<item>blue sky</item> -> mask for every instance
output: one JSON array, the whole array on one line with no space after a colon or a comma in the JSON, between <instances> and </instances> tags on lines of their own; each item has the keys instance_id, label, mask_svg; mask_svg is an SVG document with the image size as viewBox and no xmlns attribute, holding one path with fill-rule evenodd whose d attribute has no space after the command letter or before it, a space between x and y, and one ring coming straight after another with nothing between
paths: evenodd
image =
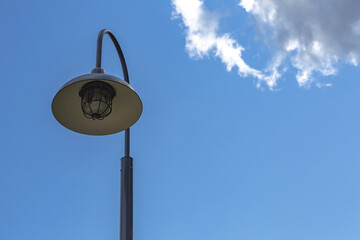
<instances>
[{"instance_id":1,"label":"blue sky","mask_svg":"<svg viewBox=\"0 0 360 240\"><path fill-rule=\"evenodd\" d=\"M359 146L360 138L360 93L359 68L347 63L347 53L340 40L324 44L336 44L336 51L329 48L332 55L313 55L320 65L314 71L311 80L302 86L296 77L301 66L291 56L310 54L301 48L288 54L278 69L284 69L272 90L266 81L257 87L259 79L251 75L239 76L237 66L226 72L227 63L216 55L216 49L211 48L202 56L192 55L186 47L188 29L181 14L174 18L175 7L171 1L15 1L0 2L2 86L0 90L2 116L0 120L1 131L0 190L0 239L12 240L29 239L39 240L58 239L117 239L119 232L119 179L120 159L123 155L123 133L100 137L87 136L72 132L58 124L51 112L51 100L65 82L76 76L89 73L95 65L96 38L100 29L107 28L114 33L123 49L128 67L131 84L140 96L144 106L143 114L131 131L131 154L134 159L134 239L272 240L358 240L360 236ZM226 34L244 49L240 54L245 63L267 76L266 68L282 46L276 37L263 35L258 29L265 28L274 33L282 33L288 28L272 23L270 27L260 21L263 12L239 6L239 1L204 1L202 6L213 21L218 21L216 36ZM106 36L103 51L103 67L108 73L122 77L120 64L111 42ZM339 58L334 64L337 73L325 77L320 70L322 61L335 55ZM331 83L332 87L317 87L315 83ZM355 47L351 49L354 57L358 53Z\"/></svg>"}]
</instances>

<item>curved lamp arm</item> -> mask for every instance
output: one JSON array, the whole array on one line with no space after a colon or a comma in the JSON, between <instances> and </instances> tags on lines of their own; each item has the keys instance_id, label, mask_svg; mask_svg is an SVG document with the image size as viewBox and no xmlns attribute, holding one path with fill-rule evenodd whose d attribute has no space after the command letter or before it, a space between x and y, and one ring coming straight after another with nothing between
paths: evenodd
<instances>
[{"instance_id":1,"label":"curved lamp arm","mask_svg":"<svg viewBox=\"0 0 360 240\"><path fill-rule=\"evenodd\" d=\"M117 40L111 31L107 30L108 29L104 29L99 32L99 33L97 41L96 63L96 68L101 68L102 52L102 44L103 38L105 34L108 34L116 48L118 54L120 59L123 72L124 76L124 80L128 83L129 83L129 78L126 64L124 56L120 46Z\"/></svg>"},{"instance_id":2,"label":"curved lamp arm","mask_svg":"<svg viewBox=\"0 0 360 240\"><path fill-rule=\"evenodd\" d=\"M96 69L99 70L101 69L102 51L102 44L103 38L105 34L108 34L114 44L120 59L121 64L125 81L129 84L129 79L128 72L124 56L120 46L117 40L111 31L106 29L102 29L99 33L97 41L96 63ZM129 157L130 155L130 128L129 128L125 130L125 157Z\"/></svg>"}]
</instances>

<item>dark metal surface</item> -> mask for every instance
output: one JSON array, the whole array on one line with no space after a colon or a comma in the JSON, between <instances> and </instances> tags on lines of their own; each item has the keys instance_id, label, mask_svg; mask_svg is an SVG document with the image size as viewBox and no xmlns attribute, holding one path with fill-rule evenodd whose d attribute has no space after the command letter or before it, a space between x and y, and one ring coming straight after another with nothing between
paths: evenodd
<instances>
[{"instance_id":1,"label":"dark metal surface","mask_svg":"<svg viewBox=\"0 0 360 240\"><path fill-rule=\"evenodd\" d=\"M125 130L125 156L130 156L130 128L129 128Z\"/></svg>"},{"instance_id":2,"label":"dark metal surface","mask_svg":"<svg viewBox=\"0 0 360 240\"><path fill-rule=\"evenodd\" d=\"M85 74L77 77L67 82L63 85L59 91L60 91L66 87L67 87L77 82L84 81L93 80L91 81L99 80L99 81L103 80L107 80L122 84L123 85L131 89L135 92L135 91L130 85L128 82L121 79L115 76L109 74L101 73L93 73L89 74Z\"/></svg>"},{"instance_id":3,"label":"dark metal surface","mask_svg":"<svg viewBox=\"0 0 360 240\"><path fill-rule=\"evenodd\" d=\"M114 89L111 85L101 81L93 81L84 85L78 94L81 98L81 106L83 113L86 118L93 119L102 120L111 113L112 109L112 100L116 94Z\"/></svg>"},{"instance_id":4,"label":"dark metal surface","mask_svg":"<svg viewBox=\"0 0 360 240\"><path fill-rule=\"evenodd\" d=\"M121 159L121 202L120 223L121 221L120 228L120 240L133 240L133 160L130 156L126 156Z\"/></svg>"},{"instance_id":5,"label":"dark metal surface","mask_svg":"<svg viewBox=\"0 0 360 240\"><path fill-rule=\"evenodd\" d=\"M90 74L77 77L66 83L58 92L55 96L52 102L52 112L57 121L65 127L73 131L84 134L93 135L104 135L116 133L125 130L125 155L121 160L121 193L120 236L120 240L133 240L133 160L130 156L130 127L140 118L143 108L141 100L135 91L129 84L129 77L124 55L116 38L108 29L102 29L99 34L97 41L96 66ZM105 118L101 121L93 121L86 118L81 108L74 107L74 103L79 102L83 103L82 98L85 96L89 89L82 91L81 89L90 82L99 82L110 86L107 90L112 89L114 93L110 101L98 101L99 103L104 102L110 106L114 105L111 114L107 114ZM103 37L107 34L110 37L118 53L122 68L125 81L105 73L104 69L101 68L102 46ZM102 112L99 111L100 105L98 106L95 117L100 119ZM94 113L93 109L89 107L92 116ZM100 95L103 93L102 89Z\"/></svg>"},{"instance_id":6,"label":"dark metal surface","mask_svg":"<svg viewBox=\"0 0 360 240\"><path fill-rule=\"evenodd\" d=\"M129 84L129 79L128 72L124 55L118 42L116 38L111 31L107 30L108 29L104 29L99 32L97 42L96 63L96 69L101 69L102 53L102 44L103 38L105 34L108 34L116 48L121 64L124 76L124 80ZM126 128L125 133L125 156L130 156L130 130Z\"/></svg>"},{"instance_id":7,"label":"dark metal surface","mask_svg":"<svg viewBox=\"0 0 360 240\"><path fill-rule=\"evenodd\" d=\"M133 160L130 156L130 130L129 128L125 130L125 156L121 160L121 197L120 230L120 240L133 240ZM114 44L119 56L124 76L124 80L129 84L129 78L126 64L124 56L120 46L117 40L113 34L107 29L100 30L97 41L96 65L96 69L101 69L102 43L104 35L108 34Z\"/></svg>"},{"instance_id":8,"label":"dark metal surface","mask_svg":"<svg viewBox=\"0 0 360 240\"><path fill-rule=\"evenodd\" d=\"M128 83L129 83L129 78L126 64L124 56L120 46L117 40L110 30L104 29L102 30L101 30L98 36L97 43L96 63L96 68L101 68L102 47L102 43L104 35L107 34L108 34L114 44L119 56L121 63L124 76L124 80Z\"/></svg>"},{"instance_id":9,"label":"dark metal surface","mask_svg":"<svg viewBox=\"0 0 360 240\"><path fill-rule=\"evenodd\" d=\"M53 100L51 108L55 118L65 127L73 131L84 134L93 135L105 135L117 133L125 130L137 122L141 115L143 107L140 97L132 87L126 82L117 77L108 74L100 73L93 73L77 77L69 81L58 91ZM82 87L88 83L94 81L98 81L105 82L113 87L116 93L112 103L113 104L112 113L103 120L101 121L93 121L86 118L84 116L80 106L81 100L79 93ZM78 101L79 105L76 104Z\"/></svg>"}]
</instances>

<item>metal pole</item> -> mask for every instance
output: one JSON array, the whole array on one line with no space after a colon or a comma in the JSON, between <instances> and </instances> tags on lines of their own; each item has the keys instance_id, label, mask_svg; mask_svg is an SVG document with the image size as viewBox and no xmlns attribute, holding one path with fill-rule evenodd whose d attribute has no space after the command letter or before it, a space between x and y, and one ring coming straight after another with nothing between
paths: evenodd
<instances>
[{"instance_id":1,"label":"metal pole","mask_svg":"<svg viewBox=\"0 0 360 240\"><path fill-rule=\"evenodd\" d=\"M133 240L133 158L130 157L130 128L125 130L125 156L121 160L121 171L120 208L120 240ZM102 42L104 35L108 34L114 44L120 59L121 64L125 81L129 84L129 78L126 64L124 56L120 46L117 40L113 34L107 29L102 29L99 34L97 41L96 64L96 69L101 72Z\"/></svg>"},{"instance_id":2,"label":"metal pole","mask_svg":"<svg viewBox=\"0 0 360 240\"><path fill-rule=\"evenodd\" d=\"M128 156L124 156L121 160L121 202L120 235L120 240L133 240L133 159Z\"/></svg>"},{"instance_id":3,"label":"metal pole","mask_svg":"<svg viewBox=\"0 0 360 240\"><path fill-rule=\"evenodd\" d=\"M121 193L120 198L121 196L120 211L120 240L133 240L133 158L129 156L130 154L130 129L125 129L125 156L121 160Z\"/></svg>"}]
</instances>

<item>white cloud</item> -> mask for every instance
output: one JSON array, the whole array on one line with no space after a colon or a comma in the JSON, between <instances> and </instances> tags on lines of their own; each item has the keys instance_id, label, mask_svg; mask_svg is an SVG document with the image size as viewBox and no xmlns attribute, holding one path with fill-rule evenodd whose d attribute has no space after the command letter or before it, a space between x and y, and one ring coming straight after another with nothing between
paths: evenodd
<instances>
[{"instance_id":1,"label":"white cloud","mask_svg":"<svg viewBox=\"0 0 360 240\"><path fill-rule=\"evenodd\" d=\"M218 34L218 20L215 14L213 14L205 9L203 1L199 0L173 0L172 3L174 8L173 17L178 17L180 16L186 28L186 48L190 56L202 58L210 53L214 53L226 66L227 71L231 71L233 67L237 67L239 75L244 77L248 76L252 76L260 81L264 81L272 89L276 83L272 76L268 77L262 74L261 71L251 68L242 58L242 52L245 49L228 34Z\"/></svg>"},{"instance_id":2,"label":"white cloud","mask_svg":"<svg viewBox=\"0 0 360 240\"><path fill-rule=\"evenodd\" d=\"M360 51L360 1L358 0L293 0L241 0L239 4L242 7L249 13L255 16L258 24L268 27L273 34L272 38L277 48L278 52L290 57L291 64L298 70L296 78L300 86L305 86L310 84L314 80L313 73L318 72L325 76L336 74L336 66L339 61L348 63L356 66L358 62ZM319 87L327 87L332 85L316 83L315 85Z\"/></svg>"},{"instance_id":3,"label":"white cloud","mask_svg":"<svg viewBox=\"0 0 360 240\"><path fill-rule=\"evenodd\" d=\"M269 29L272 35L266 37L274 43L276 52L265 71L261 71L251 68L242 58L243 47L228 34L219 34L218 27L218 19L215 14L207 11L202 0L172 0L174 17L181 17L186 29L186 48L190 56L201 58L210 54L215 54L226 66L227 71L231 71L236 66L240 76L252 76L259 80L257 86L263 81L271 88L275 87L284 70L285 61L290 60L291 65L298 70L296 78L300 86L309 86L314 80L314 72L327 76L336 74L336 67L339 62L345 62L357 66L360 54L360 0L354 0L239 0L239 6L243 7L245 11L254 16L261 28ZM322 87L328 87L332 84L323 84L315 81L315 86Z\"/></svg>"}]
</instances>

